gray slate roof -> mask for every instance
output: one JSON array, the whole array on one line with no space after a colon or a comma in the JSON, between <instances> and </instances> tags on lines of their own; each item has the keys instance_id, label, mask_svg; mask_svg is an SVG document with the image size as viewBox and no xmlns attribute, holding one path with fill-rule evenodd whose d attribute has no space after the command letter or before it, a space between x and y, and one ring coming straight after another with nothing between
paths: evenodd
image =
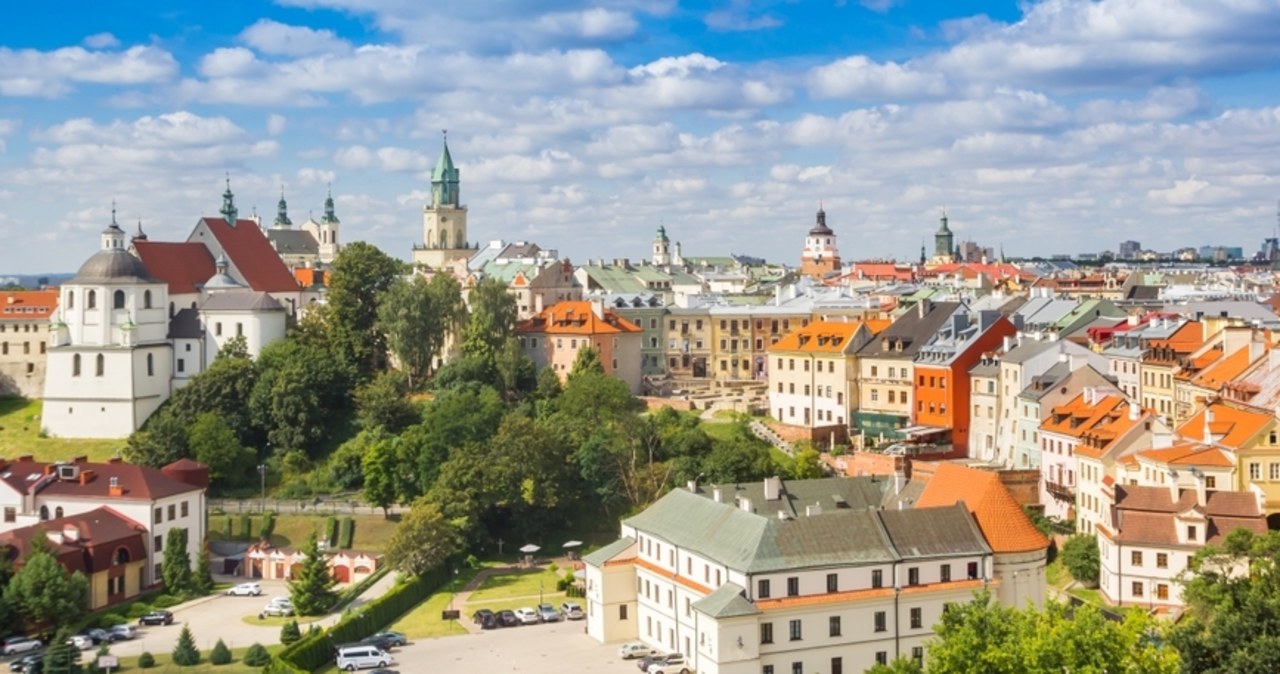
<instances>
[{"instance_id":1,"label":"gray slate roof","mask_svg":"<svg viewBox=\"0 0 1280 674\"><path fill-rule=\"evenodd\" d=\"M625 550L635 544L635 539L628 537L623 537L593 552L583 556L583 561L588 564L598 567Z\"/></svg>"},{"instance_id":2,"label":"gray slate roof","mask_svg":"<svg viewBox=\"0 0 1280 674\"><path fill-rule=\"evenodd\" d=\"M745 589L734 583L725 583L711 593L692 604L693 608L712 617L719 618L725 618L752 615L758 612L754 604L745 598Z\"/></svg>"},{"instance_id":3,"label":"gray slate roof","mask_svg":"<svg viewBox=\"0 0 1280 674\"><path fill-rule=\"evenodd\" d=\"M265 234L278 252L282 254L313 255L319 255L319 245L311 232L305 230L285 229L267 229Z\"/></svg>"},{"instance_id":4,"label":"gray slate roof","mask_svg":"<svg viewBox=\"0 0 1280 674\"><path fill-rule=\"evenodd\" d=\"M990 554L991 550L976 527L973 518L962 503L957 503L953 506L907 510L886 510L879 513L889 537L897 551L904 557L943 557L961 554Z\"/></svg>"},{"instance_id":5,"label":"gray slate roof","mask_svg":"<svg viewBox=\"0 0 1280 674\"><path fill-rule=\"evenodd\" d=\"M168 333L168 337L172 339L194 339L202 337L203 332L197 310L190 308L185 308L175 313L170 321Z\"/></svg>"},{"instance_id":6,"label":"gray slate roof","mask_svg":"<svg viewBox=\"0 0 1280 674\"><path fill-rule=\"evenodd\" d=\"M284 307L266 292L244 290L242 291L229 291L213 294L206 298L200 307L200 311L285 311Z\"/></svg>"}]
</instances>

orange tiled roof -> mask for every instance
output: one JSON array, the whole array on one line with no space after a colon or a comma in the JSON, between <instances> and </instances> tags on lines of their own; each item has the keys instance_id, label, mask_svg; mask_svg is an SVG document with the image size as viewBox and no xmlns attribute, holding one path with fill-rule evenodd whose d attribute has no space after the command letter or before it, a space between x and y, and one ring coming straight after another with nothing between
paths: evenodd
<instances>
[{"instance_id":1,"label":"orange tiled roof","mask_svg":"<svg viewBox=\"0 0 1280 674\"><path fill-rule=\"evenodd\" d=\"M1200 410L1176 431L1178 435L1186 439L1209 442L1205 435L1205 414L1211 411L1213 416L1209 432L1220 439L1216 441L1223 446L1238 448L1263 430L1273 419L1273 415L1239 409L1222 403L1214 403Z\"/></svg>"},{"instance_id":2,"label":"orange tiled roof","mask_svg":"<svg viewBox=\"0 0 1280 674\"><path fill-rule=\"evenodd\" d=\"M0 291L0 320L16 320L47 321L53 314L58 304L59 294L58 290L37 290L35 291Z\"/></svg>"},{"instance_id":3,"label":"orange tiled roof","mask_svg":"<svg viewBox=\"0 0 1280 674\"><path fill-rule=\"evenodd\" d=\"M787 334L775 344L769 347L769 351L781 351L815 353L840 353L849 346L850 341L861 326L865 325L874 335L886 327L892 322L882 319L873 319L866 321L843 322L823 321L815 321L806 326Z\"/></svg>"},{"instance_id":4,"label":"orange tiled roof","mask_svg":"<svg viewBox=\"0 0 1280 674\"><path fill-rule=\"evenodd\" d=\"M1083 392L1064 405L1054 407L1051 416L1042 423L1042 431L1058 433L1084 440L1094 439L1100 442L1101 446L1093 446L1083 441L1075 450L1078 454L1095 458L1100 457L1108 451L1112 442L1121 437L1148 415L1144 411L1137 421L1129 418L1129 402L1121 395L1107 395L1093 404L1088 404Z\"/></svg>"},{"instance_id":5,"label":"orange tiled roof","mask_svg":"<svg viewBox=\"0 0 1280 674\"><path fill-rule=\"evenodd\" d=\"M1031 522L996 474L951 463L941 463L927 483L915 506L920 508L952 505L961 501L973 515L989 546L997 553L1024 552L1046 548L1050 542Z\"/></svg>"},{"instance_id":6,"label":"orange tiled roof","mask_svg":"<svg viewBox=\"0 0 1280 674\"><path fill-rule=\"evenodd\" d=\"M1165 448L1149 450L1137 453L1139 458L1168 465L1208 466L1223 467L1234 467L1235 463L1226 453L1221 450L1201 443L1184 442Z\"/></svg>"},{"instance_id":7,"label":"orange tiled roof","mask_svg":"<svg viewBox=\"0 0 1280 674\"><path fill-rule=\"evenodd\" d=\"M1228 382L1234 380L1242 374L1251 363L1250 356L1250 348L1247 344L1201 372L1191 381L1195 385L1216 391Z\"/></svg>"},{"instance_id":8,"label":"orange tiled roof","mask_svg":"<svg viewBox=\"0 0 1280 674\"><path fill-rule=\"evenodd\" d=\"M533 333L575 335L590 335L640 333L642 329L610 309L605 308L601 316L597 316L590 301L561 301L528 320L520 322L516 327L516 332Z\"/></svg>"}]
</instances>

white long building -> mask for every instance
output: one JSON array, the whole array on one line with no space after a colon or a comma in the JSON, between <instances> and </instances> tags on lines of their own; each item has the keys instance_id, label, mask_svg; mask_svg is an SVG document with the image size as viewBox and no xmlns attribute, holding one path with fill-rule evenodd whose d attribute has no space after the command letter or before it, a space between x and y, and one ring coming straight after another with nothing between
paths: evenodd
<instances>
[{"instance_id":1,"label":"white long building","mask_svg":"<svg viewBox=\"0 0 1280 674\"><path fill-rule=\"evenodd\" d=\"M862 477L785 482L775 477L756 484L674 490L640 514L623 522L620 540L586 557L588 635L603 643L637 639L663 651L684 653L692 670L705 674L841 674L861 671L900 656L923 660L932 629L948 603L969 601L975 592L989 586L998 598L1002 582L1025 589L1009 603L1042 601L1045 540L1037 534L1031 549L1002 560L983 535L980 519L960 502L934 507L908 507L911 493L923 503L930 486L889 494L890 480Z\"/></svg>"}]
</instances>

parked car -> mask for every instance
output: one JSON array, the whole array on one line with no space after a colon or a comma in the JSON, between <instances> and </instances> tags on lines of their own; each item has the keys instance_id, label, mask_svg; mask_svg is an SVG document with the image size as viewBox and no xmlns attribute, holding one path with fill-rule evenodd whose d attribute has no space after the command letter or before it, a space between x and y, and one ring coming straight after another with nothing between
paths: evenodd
<instances>
[{"instance_id":1,"label":"parked car","mask_svg":"<svg viewBox=\"0 0 1280 674\"><path fill-rule=\"evenodd\" d=\"M563 602L560 608L560 612L566 620L580 620L586 618L585 613L577 602Z\"/></svg>"},{"instance_id":2,"label":"parked car","mask_svg":"<svg viewBox=\"0 0 1280 674\"><path fill-rule=\"evenodd\" d=\"M537 624L539 621L538 613L532 608L527 607L523 607L513 611L521 624L527 625L532 624Z\"/></svg>"},{"instance_id":3,"label":"parked car","mask_svg":"<svg viewBox=\"0 0 1280 674\"><path fill-rule=\"evenodd\" d=\"M113 641L122 641L131 639L137 636L137 632L134 626L127 624L118 624L107 630L113 635Z\"/></svg>"},{"instance_id":4,"label":"parked car","mask_svg":"<svg viewBox=\"0 0 1280 674\"><path fill-rule=\"evenodd\" d=\"M483 629L493 629L499 626L496 615L489 609L480 609L473 614L472 619L474 624L478 625Z\"/></svg>"},{"instance_id":5,"label":"parked car","mask_svg":"<svg viewBox=\"0 0 1280 674\"><path fill-rule=\"evenodd\" d=\"M263 593L259 583L253 582L251 583L245 583L234 586L226 591L226 595L237 596L259 596Z\"/></svg>"},{"instance_id":6,"label":"parked car","mask_svg":"<svg viewBox=\"0 0 1280 674\"><path fill-rule=\"evenodd\" d=\"M563 618L553 605L548 603L542 603L537 606L537 611L540 622L558 622Z\"/></svg>"},{"instance_id":7,"label":"parked car","mask_svg":"<svg viewBox=\"0 0 1280 674\"><path fill-rule=\"evenodd\" d=\"M647 670L648 674L689 674L688 664L682 654L674 653L654 661Z\"/></svg>"},{"instance_id":8,"label":"parked car","mask_svg":"<svg viewBox=\"0 0 1280 674\"><path fill-rule=\"evenodd\" d=\"M652 653L643 657L637 662L637 666L640 671L647 673L650 666L656 662L660 661L669 655L664 653L652 652Z\"/></svg>"},{"instance_id":9,"label":"parked car","mask_svg":"<svg viewBox=\"0 0 1280 674\"><path fill-rule=\"evenodd\" d=\"M94 645L93 639L87 635L83 634L77 634L68 638L67 643L82 651L91 649Z\"/></svg>"},{"instance_id":10,"label":"parked car","mask_svg":"<svg viewBox=\"0 0 1280 674\"><path fill-rule=\"evenodd\" d=\"M39 640L19 636L6 639L0 647L0 653L6 656L29 652L40 649L44 646Z\"/></svg>"},{"instance_id":11,"label":"parked car","mask_svg":"<svg viewBox=\"0 0 1280 674\"><path fill-rule=\"evenodd\" d=\"M393 645L388 637L382 636L376 634L365 638L359 643L362 645L372 645L383 651L389 651L392 649Z\"/></svg>"},{"instance_id":12,"label":"parked car","mask_svg":"<svg viewBox=\"0 0 1280 674\"><path fill-rule=\"evenodd\" d=\"M385 631L374 634L371 638L380 638L385 640L393 646L397 647L407 645L407 637L402 633L391 631Z\"/></svg>"},{"instance_id":13,"label":"parked car","mask_svg":"<svg viewBox=\"0 0 1280 674\"><path fill-rule=\"evenodd\" d=\"M9 666L10 672L16 672L24 674L37 674L42 669L44 654L37 653L12 661Z\"/></svg>"},{"instance_id":14,"label":"parked car","mask_svg":"<svg viewBox=\"0 0 1280 674\"><path fill-rule=\"evenodd\" d=\"M394 661L389 654L370 644L344 646L339 648L336 657L337 668L349 671L368 668L385 668Z\"/></svg>"},{"instance_id":15,"label":"parked car","mask_svg":"<svg viewBox=\"0 0 1280 674\"><path fill-rule=\"evenodd\" d=\"M92 628L82 632L83 635L89 637L95 645L110 643L114 640L113 635L106 630L99 628Z\"/></svg>"},{"instance_id":16,"label":"parked car","mask_svg":"<svg viewBox=\"0 0 1280 674\"><path fill-rule=\"evenodd\" d=\"M139 625L170 625L174 622L173 614L166 610L156 610L145 615L139 619Z\"/></svg>"},{"instance_id":17,"label":"parked car","mask_svg":"<svg viewBox=\"0 0 1280 674\"><path fill-rule=\"evenodd\" d=\"M503 627L512 627L520 625L521 621L512 610L502 610L496 613L499 625Z\"/></svg>"},{"instance_id":18,"label":"parked car","mask_svg":"<svg viewBox=\"0 0 1280 674\"><path fill-rule=\"evenodd\" d=\"M654 651L650 646L641 642L631 642L620 645L618 651L619 658L626 659L642 658L652 655Z\"/></svg>"},{"instance_id":19,"label":"parked car","mask_svg":"<svg viewBox=\"0 0 1280 674\"><path fill-rule=\"evenodd\" d=\"M286 617L294 615L294 609L291 603L287 602L278 602L274 600L266 605L260 613L260 617L272 616L281 617Z\"/></svg>"}]
</instances>

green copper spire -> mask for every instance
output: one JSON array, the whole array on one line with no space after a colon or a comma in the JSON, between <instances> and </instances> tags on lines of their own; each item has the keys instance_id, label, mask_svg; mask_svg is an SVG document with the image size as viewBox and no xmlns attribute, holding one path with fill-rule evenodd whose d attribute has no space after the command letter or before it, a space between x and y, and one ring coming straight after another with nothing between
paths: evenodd
<instances>
[{"instance_id":1,"label":"green copper spire","mask_svg":"<svg viewBox=\"0 0 1280 674\"><path fill-rule=\"evenodd\" d=\"M231 190L228 173L226 180L226 189L223 194L223 204L220 212L231 226L235 226L238 218L238 212L234 203L234 196Z\"/></svg>"},{"instance_id":2,"label":"green copper spire","mask_svg":"<svg viewBox=\"0 0 1280 674\"><path fill-rule=\"evenodd\" d=\"M287 205L284 194L283 186L282 185L280 199L278 203L278 212L273 224L277 228L286 229L291 227L292 223L287 214Z\"/></svg>"},{"instance_id":3,"label":"green copper spire","mask_svg":"<svg viewBox=\"0 0 1280 674\"><path fill-rule=\"evenodd\" d=\"M655 242L666 243L670 241L666 233L664 225L660 225L657 231Z\"/></svg>"},{"instance_id":4,"label":"green copper spire","mask_svg":"<svg viewBox=\"0 0 1280 674\"><path fill-rule=\"evenodd\" d=\"M433 207L447 206L460 207L459 180L459 171L455 168L447 143L447 129L444 133L444 140L441 154L432 173L432 197Z\"/></svg>"},{"instance_id":5,"label":"green copper spire","mask_svg":"<svg viewBox=\"0 0 1280 674\"><path fill-rule=\"evenodd\" d=\"M336 216L334 203L330 183L328 190L327 197L324 204L324 214L321 221L322 224L338 224L339 220Z\"/></svg>"},{"instance_id":6,"label":"green copper spire","mask_svg":"<svg viewBox=\"0 0 1280 674\"><path fill-rule=\"evenodd\" d=\"M954 240L954 236L949 228L947 214L943 208L940 227L935 235L935 255L940 257L949 256L954 256L955 245Z\"/></svg>"}]
</instances>

